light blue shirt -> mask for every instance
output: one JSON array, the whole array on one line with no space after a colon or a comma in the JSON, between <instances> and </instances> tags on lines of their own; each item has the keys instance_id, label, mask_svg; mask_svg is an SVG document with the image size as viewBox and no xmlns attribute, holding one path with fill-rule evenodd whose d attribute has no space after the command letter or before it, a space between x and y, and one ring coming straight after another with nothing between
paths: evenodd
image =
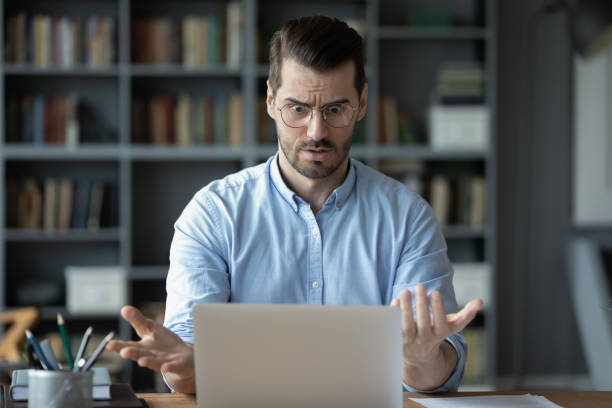
<instances>
[{"instance_id":1,"label":"light blue shirt","mask_svg":"<svg viewBox=\"0 0 612 408\"><path fill-rule=\"evenodd\" d=\"M410 289L421 282L429 291L438 290L442 293L447 313L455 312L457 308L452 282L453 271L447 256L447 247L432 210L424 200L401 183L382 174L351 158L347 178L329 197L320 211L314 215L309 204L295 194L282 180L276 154L266 162L212 182L194 195L175 224L175 231L170 250L170 267L167 279L167 299L164 325L187 342L193 344L193 327L192 308L196 303L209 302L388 305L404 289ZM467 343L459 333L446 338L459 354L457 366L447 382L433 392L456 391L463 376L467 353ZM417 391L404 384L405 390Z\"/></svg>"}]
</instances>

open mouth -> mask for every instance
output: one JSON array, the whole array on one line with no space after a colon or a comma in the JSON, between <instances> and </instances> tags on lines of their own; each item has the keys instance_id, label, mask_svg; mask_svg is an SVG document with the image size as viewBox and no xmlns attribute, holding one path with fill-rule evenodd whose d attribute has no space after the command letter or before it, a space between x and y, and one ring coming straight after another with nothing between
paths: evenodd
<instances>
[{"instance_id":1,"label":"open mouth","mask_svg":"<svg viewBox=\"0 0 612 408\"><path fill-rule=\"evenodd\" d=\"M315 161L322 161L329 157L333 151L332 149L324 148L312 148L308 149L303 149L302 151L307 159Z\"/></svg>"}]
</instances>

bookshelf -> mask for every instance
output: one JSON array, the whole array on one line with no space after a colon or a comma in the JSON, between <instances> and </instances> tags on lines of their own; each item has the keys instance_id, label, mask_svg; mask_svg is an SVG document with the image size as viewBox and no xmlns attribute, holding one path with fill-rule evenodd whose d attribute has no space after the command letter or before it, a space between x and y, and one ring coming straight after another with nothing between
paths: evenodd
<instances>
[{"instance_id":1,"label":"bookshelf","mask_svg":"<svg viewBox=\"0 0 612 408\"><path fill-rule=\"evenodd\" d=\"M24 142L4 126L0 127L0 249L0 309L20 306L13 289L27 281L46 280L64 287L63 268L69 265L122 265L128 272L128 297L133 304L165 299L164 283L173 223L194 193L210 181L261 162L277 151L268 134L260 144L260 133L270 126L258 115L258 101L264 96L267 73L267 40L285 19L318 13L345 18L364 27L369 89L369 109L362 127L363 140L352 148L352 156L382 170L388 161L419 161L423 174L478 175L486 181L485 209L486 220L482 226L448 224L443 228L452 262L482 262L490 266L489 282L491 294L495 294L496 234L496 156L495 133L496 80L496 0L432 1L434 11L448 11L454 20L448 27L419 27L407 25L411 11L425 7L423 1L343 0L288 3L272 0L210 1L182 0L174 3L166 0L20 1L0 0L2 15L0 54L5 55L9 21L18 12L86 20L89 15L112 18L109 63L95 66L84 63L39 65L5 58L0 66L0 120L8 117L9 101L42 94L46 99L74 94L91 115L78 124L83 131L100 130L74 144ZM162 96L176 97L184 92L191 97L212 97L213 106L219 95L242 95L240 143L232 144L225 140L180 144L133 143L134 125L131 102ZM491 115L487 148L434 149L425 142L429 97L439 66L449 59L475 60L481 62L486 80L484 103ZM42 186L48 177L103 181L114 190L99 229L71 228L64 231L16 228L6 215L9 208L7 189L9 180L18 180L30 177ZM229 50L220 51L219 61L187 67L178 52L163 64L134 60L134 21L162 20L180 40L181 22L190 16L217 16L222 24L234 3L242 7L240 30L239 64L227 63ZM410 109L421 144L378 144L379 98L383 96L394 97L399 109ZM480 340L485 351L479 358L487 363L471 383L495 386L496 312L494 300L474 325L482 328ZM67 313L62 293L42 309L42 327L48 326L58 311L64 312L69 325L73 318L76 335L87 319ZM153 379L133 364L125 363L121 378L133 382L138 391L152 390ZM118 329L120 337L130 337L130 328L115 316L94 316L96 325ZM401 171L389 175L401 178ZM227 41L227 32L220 34Z\"/></svg>"}]
</instances>

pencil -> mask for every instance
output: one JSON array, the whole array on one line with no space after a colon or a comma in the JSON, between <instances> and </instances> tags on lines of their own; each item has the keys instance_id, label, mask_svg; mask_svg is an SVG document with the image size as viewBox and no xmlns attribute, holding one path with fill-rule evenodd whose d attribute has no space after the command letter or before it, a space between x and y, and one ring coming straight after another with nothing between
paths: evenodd
<instances>
[{"instance_id":1,"label":"pencil","mask_svg":"<svg viewBox=\"0 0 612 408\"><path fill-rule=\"evenodd\" d=\"M67 359L69 366L70 370L73 370L74 366L74 361L72 355L71 349L70 342L66 329L63 317L59 312L57 315L57 322L62 340L67 355Z\"/></svg>"},{"instance_id":2,"label":"pencil","mask_svg":"<svg viewBox=\"0 0 612 408\"><path fill-rule=\"evenodd\" d=\"M106 345L111 339L114 336L114 332L111 331L100 343L80 371L86 371L90 369L103 351L104 351Z\"/></svg>"},{"instance_id":3,"label":"pencil","mask_svg":"<svg viewBox=\"0 0 612 408\"><path fill-rule=\"evenodd\" d=\"M26 329L25 332L26 336L28 340L32 346L40 361L42 365L45 370L52 370L52 366L51 365L48 361L45 355L41 349L38 343L30 331L30 330Z\"/></svg>"},{"instance_id":4,"label":"pencil","mask_svg":"<svg viewBox=\"0 0 612 408\"><path fill-rule=\"evenodd\" d=\"M78 363L84 356L87 345L91 336L91 334L93 329L90 325L85 332L74 360L77 364L75 364L73 370L71 371L79 371Z\"/></svg>"}]
</instances>

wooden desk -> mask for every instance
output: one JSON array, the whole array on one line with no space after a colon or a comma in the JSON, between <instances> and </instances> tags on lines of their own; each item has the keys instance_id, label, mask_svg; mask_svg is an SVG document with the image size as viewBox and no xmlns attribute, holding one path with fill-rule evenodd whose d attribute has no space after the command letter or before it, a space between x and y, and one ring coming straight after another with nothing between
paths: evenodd
<instances>
[{"instance_id":1,"label":"wooden desk","mask_svg":"<svg viewBox=\"0 0 612 408\"><path fill-rule=\"evenodd\" d=\"M612 392L592 391L527 391L523 392L483 392L461 393L454 393L439 395L433 395L414 393L404 393L403 408L419 408L423 406L414 402L408 398L426 398L483 395L494 395L499 394L506 395L531 393L531 394L544 396L551 401L560 405L566 408L597 408L612 407ZM195 408L195 400L193 396L182 394L139 394L138 396L145 399L150 408Z\"/></svg>"}]
</instances>

